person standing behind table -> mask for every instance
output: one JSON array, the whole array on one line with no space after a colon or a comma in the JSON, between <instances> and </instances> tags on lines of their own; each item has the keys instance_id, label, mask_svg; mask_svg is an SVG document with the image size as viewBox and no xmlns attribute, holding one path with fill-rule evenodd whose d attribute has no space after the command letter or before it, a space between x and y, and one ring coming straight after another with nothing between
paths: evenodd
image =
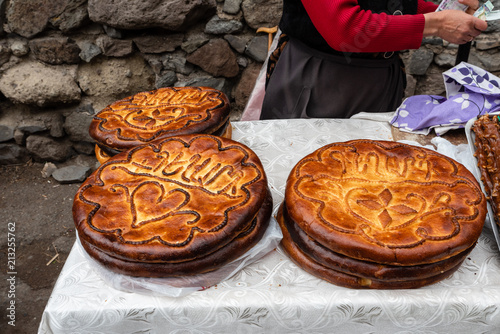
<instances>
[{"instance_id":1,"label":"person standing behind table","mask_svg":"<svg viewBox=\"0 0 500 334\"><path fill-rule=\"evenodd\" d=\"M488 27L486 22L471 15L479 6L478 0L459 0L470 8L466 11L448 10L436 12L437 5L423 0L284 0L282 17L279 26L282 33L277 46L269 59L265 94L260 119L311 118L347 118L358 112L380 112L393 111L401 104L406 83L403 63L398 55L398 50L417 49L421 46L423 37L436 36L456 45L471 41Z\"/></svg>"}]
</instances>

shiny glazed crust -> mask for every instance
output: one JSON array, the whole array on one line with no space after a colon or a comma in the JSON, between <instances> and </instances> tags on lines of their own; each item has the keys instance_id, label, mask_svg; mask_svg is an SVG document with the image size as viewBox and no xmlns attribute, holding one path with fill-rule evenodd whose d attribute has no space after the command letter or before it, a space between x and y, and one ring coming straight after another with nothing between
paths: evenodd
<instances>
[{"instance_id":1,"label":"shiny glazed crust","mask_svg":"<svg viewBox=\"0 0 500 334\"><path fill-rule=\"evenodd\" d=\"M400 266L386 265L353 259L331 251L310 238L294 223L289 219L281 204L278 214L278 220L280 220L280 225L287 229L286 233L290 238L291 242L313 261L328 268L348 275L352 275L369 279L388 281L405 281L420 280L431 277L450 270L463 262L467 255L471 252L475 245L456 255L445 260L434 263L411 266Z\"/></svg>"},{"instance_id":2,"label":"shiny glazed crust","mask_svg":"<svg viewBox=\"0 0 500 334\"><path fill-rule=\"evenodd\" d=\"M109 155L105 152L97 145L95 145L95 154L96 158L100 164L102 164L107 161L110 157L110 155Z\"/></svg>"},{"instance_id":3,"label":"shiny glazed crust","mask_svg":"<svg viewBox=\"0 0 500 334\"><path fill-rule=\"evenodd\" d=\"M474 154L476 158L482 181L487 198L493 211L496 224L500 225L500 140L500 122L497 115L483 115L476 120L471 128L475 135L475 144L476 150Z\"/></svg>"},{"instance_id":4,"label":"shiny glazed crust","mask_svg":"<svg viewBox=\"0 0 500 334\"><path fill-rule=\"evenodd\" d=\"M140 277L170 277L202 274L216 270L243 255L260 240L268 227L272 210L272 199L269 191L268 195L261 209L249 228L241 233L229 244L205 256L188 261L176 263L153 263L129 261L117 258L107 254L85 241L81 241L82 245L89 255L108 269L121 274Z\"/></svg>"},{"instance_id":5,"label":"shiny glazed crust","mask_svg":"<svg viewBox=\"0 0 500 334\"><path fill-rule=\"evenodd\" d=\"M424 278L409 280L392 280L392 281L362 277L362 276L348 274L325 266L317 262L299 248L293 241L287 230L283 224L283 220L277 219L283 232L283 238L280 244L284 250L295 264L312 275L336 285L348 288L359 289L413 289L418 288L436 283L452 275L460 266L462 261L458 264L447 271L438 273L436 275Z\"/></svg>"},{"instance_id":6,"label":"shiny glazed crust","mask_svg":"<svg viewBox=\"0 0 500 334\"><path fill-rule=\"evenodd\" d=\"M289 216L308 236L323 246L335 252L356 259L383 264L411 266L442 261L466 250L475 244L483 228L486 211L486 202L479 185L473 176L464 166L445 156L427 149L389 141L356 140L348 142L330 144L319 149L299 161L289 174L285 194L285 205Z\"/></svg>"},{"instance_id":7,"label":"shiny glazed crust","mask_svg":"<svg viewBox=\"0 0 500 334\"><path fill-rule=\"evenodd\" d=\"M99 163L102 164L107 161L110 157L122 152L111 150L109 148L103 147L101 148L97 143L95 146L95 155ZM232 126L229 120L227 120L224 126L217 130L216 134L211 134L214 135L219 135L220 132L220 136L224 138L231 139L232 137Z\"/></svg>"},{"instance_id":8,"label":"shiny glazed crust","mask_svg":"<svg viewBox=\"0 0 500 334\"><path fill-rule=\"evenodd\" d=\"M229 101L223 92L212 88L204 87L168 87L146 92L141 92L111 104L105 108L94 117L89 128L89 134L109 156L111 151L123 151L139 145L170 136L196 133L211 134L216 132L220 127L224 126L229 118L230 108Z\"/></svg>"},{"instance_id":9,"label":"shiny glazed crust","mask_svg":"<svg viewBox=\"0 0 500 334\"><path fill-rule=\"evenodd\" d=\"M73 216L80 239L112 257L128 261L145 262L164 262L175 263L193 260L211 253L227 245L243 232L248 230L268 196L267 179L259 158L247 147L235 141L210 135L187 135L163 139L146 145L139 146L110 158L93 173L81 186L75 196L73 207Z\"/></svg>"}]
</instances>

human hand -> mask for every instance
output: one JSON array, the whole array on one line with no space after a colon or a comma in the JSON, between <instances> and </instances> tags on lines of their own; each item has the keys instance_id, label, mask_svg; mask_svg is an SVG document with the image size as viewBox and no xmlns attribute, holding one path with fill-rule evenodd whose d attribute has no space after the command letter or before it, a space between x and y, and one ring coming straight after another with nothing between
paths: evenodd
<instances>
[{"instance_id":1,"label":"human hand","mask_svg":"<svg viewBox=\"0 0 500 334\"><path fill-rule=\"evenodd\" d=\"M458 2L464 5L468 6L468 7L465 12L468 14L473 15L475 11L479 8L480 5L478 0L458 0Z\"/></svg>"},{"instance_id":2,"label":"human hand","mask_svg":"<svg viewBox=\"0 0 500 334\"><path fill-rule=\"evenodd\" d=\"M424 33L423 31L424 37L429 36L434 36L441 37L442 39L455 44L463 44L471 41L487 28L487 22L461 11L455 10L443 10L443 11L428 13L424 14L425 20ZM465 1L474 1L472 0L462 0Z\"/></svg>"}]
</instances>

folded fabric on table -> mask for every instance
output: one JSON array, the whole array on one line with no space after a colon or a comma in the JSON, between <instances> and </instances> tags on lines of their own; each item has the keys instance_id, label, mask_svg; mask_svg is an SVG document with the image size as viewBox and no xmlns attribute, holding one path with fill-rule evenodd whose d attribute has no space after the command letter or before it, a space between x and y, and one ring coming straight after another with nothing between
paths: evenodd
<instances>
[{"instance_id":1,"label":"folded fabric on table","mask_svg":"<svg viewBox=\"0 0 500 334\"><path fill-rule=\"evenodd\" d=\"M467 121L480 115L500 111L500 78L478 67L465 62L461 63L443 73L443 77L446 90L446 97L433 95L417 95L406 98L398 108L390 122L394 127L398 127L403 131L425 134L430 133L433 129L438 136L450 130L464 127Z\"/></svg>"}]
</instances>

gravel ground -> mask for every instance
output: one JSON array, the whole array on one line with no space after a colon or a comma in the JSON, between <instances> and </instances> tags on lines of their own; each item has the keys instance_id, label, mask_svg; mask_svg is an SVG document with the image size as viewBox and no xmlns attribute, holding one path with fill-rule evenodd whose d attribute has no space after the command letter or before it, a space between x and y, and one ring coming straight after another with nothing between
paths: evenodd
<instances>
[{"instance_id":1,"label":"gravel ground","mask_svg":"<svg viewBox=\"0 0 500 334\"><path fill-rule=\"evenodd\" d=\"M0 333L36 333L46 304L61 270L75 240L75 232L71 211L73 198L80 184L60 184L52 178L42 178L43 163L28 163L23 165L7 166L0 166L0 238L0 264L2 275L0 282L0 306L1 310Z\"/></svg>"}]
</instances>

